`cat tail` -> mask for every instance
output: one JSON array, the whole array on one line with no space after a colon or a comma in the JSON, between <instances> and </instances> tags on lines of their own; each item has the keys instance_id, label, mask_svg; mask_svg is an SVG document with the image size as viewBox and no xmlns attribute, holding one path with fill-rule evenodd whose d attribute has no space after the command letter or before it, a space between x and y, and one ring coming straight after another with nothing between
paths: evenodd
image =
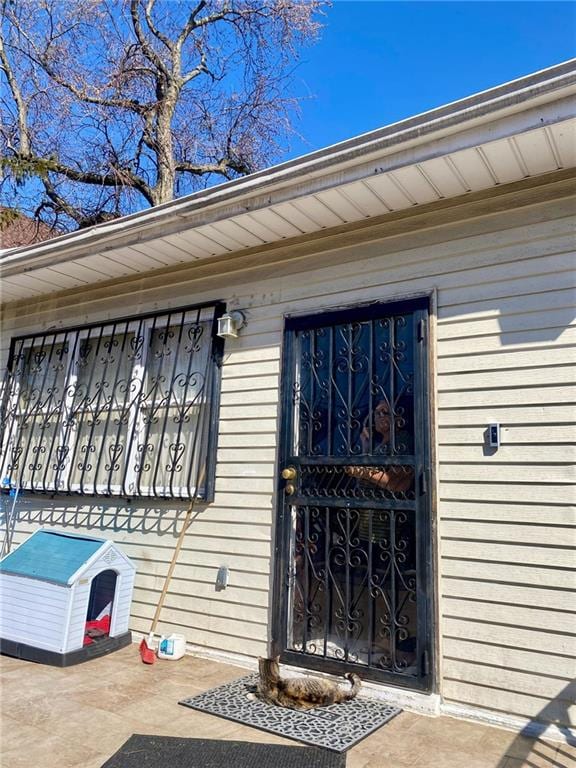
<instances>
[{"instance_id":1,"label":"cat tail","mask_svg":"<svg viewBox=\"0 0 576 768\"><path fill-rule=\"evenodd\" d=\"M353 673L349 673L345 675L352 684L352 688L348 691L339 691L339 695L337 701L341 702L350 700L356 697L360 690L361 686L361 681L358 675Z\"/></svg>"}]
</instances>

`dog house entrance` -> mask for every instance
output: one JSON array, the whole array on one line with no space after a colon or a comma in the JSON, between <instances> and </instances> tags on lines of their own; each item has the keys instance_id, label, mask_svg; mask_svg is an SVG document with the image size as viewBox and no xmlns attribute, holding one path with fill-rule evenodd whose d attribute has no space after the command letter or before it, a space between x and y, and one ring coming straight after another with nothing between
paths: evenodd
<instances>
[{"instance_id":1,"label":"dog house entrance","mask_svg":"<svg viewBox=\"0 0 576 768\"><path fill-rule=\"evenodd\" d=\"M430 609L431 599L430 548L427 353L428 300L369 305L287 320L283 362L282 442L279 486L279 509L275 648L284 662L336 674L354 670L362 677L424 690L430 689Z\"/></svg>"},{"instance_id":2,"label":"dog house entrance","mask_svg":"<svg viewBox=\"0 0 576 768\"><path fill-rule=\"evenodd\" d=\"M112 570L105 570L93 578L91 587L87 613L84 645L90 644L101 639L109 636L111 619L117 580L117 573Z\"/></svg>"}]
</instances>

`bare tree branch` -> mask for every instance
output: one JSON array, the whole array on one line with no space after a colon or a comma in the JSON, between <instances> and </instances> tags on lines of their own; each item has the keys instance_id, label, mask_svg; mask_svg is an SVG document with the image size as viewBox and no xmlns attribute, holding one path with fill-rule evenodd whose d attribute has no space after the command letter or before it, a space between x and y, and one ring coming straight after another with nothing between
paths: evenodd
<instances>
[{"instance_id":1,"label":"bare tree branch","mask_svg":"<svg viewBox=\"0 0 576 768\"><path fill-rule=\"evenodd\" d=\"M33 53L27 51L27 56L38 64L54 82L71 92L78 100L86 103L104 106L128 109L143 114L149 109L149 105L141 104L137 100L99 97L89 94L87 90L79 88L61 76L50 62L49 52L51 44L58 38L63 36L73 28L73 26L56 35L50 35L44 51L40 51L35 43L26 32L16 18L12 18L11 22L19 32L28 42Z\"/></svg>"},{"instance_id":2,"label":"bare tree branch","mask_svg":"<svg viewBox=\"0 0 576 768\"><path fill-rule=\"evenodd\" d=\"M202 52L200 62L195 68L191 70L186 74L181 77L182 86L184 85L197 77L201 74L211 74L208 69L206 65L207 61L207 57L205 53Z\"/></svg>"},{"instance_id":3,"label":"bare tree branch","mask_svg":"<svg viewBox=\"0 0 576 768\"><path fill-rule=\"evenodd\" d=\"M139 4L138 0L130 0L130 12L135 33L143 53L156 68L160 72L169 79L170 72L160 57L156 53L150 44L143 31L140 20L139 13Z\"/></svg>"},{"instance_id":4,"label":"bare tree branch","mask_svg":"<svg viewBox=\"0 0 576 768\"><path fill-rule=\"evenodd\" d=\"M156 0L148 0L145 9L145 16L148 27L154 36L165 45L166 48L172 53L175 44L165 35L158 30L155 26L152 17L152 11L155 4Z\"/></svg>"},{"instance_id":5,"label":"bare tree branch","mask_svg":"<svg viewBox=\"0 0 576 768\"><path fill-rule=\"evenodd\" d=\"M181 50L183 45L191 33L199 24L197 21L197 15L208 5L207 0L201 0L201 2L192 10L176 42L176 46ZM216 16L219 18L223 18L222 13L213 16L213 21L217 20Z\"/></svg>"},{"instance_id":6,"label":"bare tree branch","mask_svg":"<svg viewBox=\"0 0 576 768\"><path fill-rule=\"evenodd\" d=\"M44 187L48 198L51 202L51 207L56 214L64 213L76 222L80 227L81 225L83 216L79 215L78 210L68 203L65 199L58 195L53 185L49 179L46 176L43 180ZM39 213L45 203L40 206L35 213Z\"/></svg>"},{"instance_id":7,"label":"bare tree branch","mask_svg":"<svg viewBox=\"0 0 576 768\"><path fill-rule=\"evenodd\" d=\"M79 227L173 199L174 195L193 191L219 179L233 179L276 160L289 132L294 103L286 77L292 73L300 44L313 39L319 26L315 18L324 0L179 0L178 4L167 0L83 0L82 4L40 1L32 15L26 3L0 0L2 35L0 43L0 80L2 119L0 126L0 190L4 198L44 219L67 221L69 226Z\"/></svg>"},{"instance_id":8,"label":"bare tree branch","mask_svg":"<svg viewBox=\"0 0 576 768\"><path fill-rule=\"evenodd\" d=\"M59 174L72 181L90 185L105 187L118 187L122 176L133 187L143 194L150 204L153 204L153 196L149 187L143 179L129 169L119 167L108 173L101 173L76 169L65 164L53 158L44 158L30 153L25 156L20 153L19 157L28 162L31 167L36 166L41 170L41 179L45 184L49 173Z\"/></svg>"},{"instance_id":9,"label":"bare tree branch","mask_svg":"<svg viewBox=\"0 0 576 768\"><path fill-rule=\"evenodd\" d=\"M17 109L18 132L19 144L18 150L26 156L30 151L30 145L28 133L28 116L27 107L5 51L4 42L0 34L0 62L1 68L5 75Z\"/></svg>"},{"instance_id":10,"label":"bare tree branch","mask_svg":"<svg viewBox=\"0 0 576 768\"><path fill-rule=\"evenodd\" d=\"M251 170L249 167L239 162L226 158L217 163L207 163L200 165L188 162L181 161L176 163L176 170L183 171L196 175L217 174L230 179L231 173L240 174L248 174Z\"/></svg>"}]
</instances>

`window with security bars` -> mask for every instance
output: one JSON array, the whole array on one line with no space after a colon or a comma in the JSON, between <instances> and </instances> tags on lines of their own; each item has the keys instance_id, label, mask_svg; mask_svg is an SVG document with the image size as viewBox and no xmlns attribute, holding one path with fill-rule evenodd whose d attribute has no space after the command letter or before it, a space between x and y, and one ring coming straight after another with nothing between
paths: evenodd
<instances>
[{"instance_id":1,"label":"window with security bars","mask_svg":"<svg viewBox=\"0 0 576 768\"><path fill-rule=\"evenodd\" d=\"M208 500L212 497L214 484L215 422L218 413L220 342L215 333L217 319L224 311L223 304L202 306L13 338L2 398L0 477L4 485L40 492L190 499L196 496Z\"/></svg>"}]
</instances>

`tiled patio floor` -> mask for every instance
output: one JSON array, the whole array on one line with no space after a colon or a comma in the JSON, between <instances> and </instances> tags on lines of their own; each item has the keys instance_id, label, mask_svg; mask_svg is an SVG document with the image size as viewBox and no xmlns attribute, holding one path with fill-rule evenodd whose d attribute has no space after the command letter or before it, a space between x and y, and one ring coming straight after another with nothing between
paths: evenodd
<instances>
[{"instance_id":1,"label":"tiled patio floor","mask_svg":"<svg viewBox=\"0 0 576 768\"><path fill-rule=\"evenodd\" d=\"M134 733L213 739L230 739L264 743L298 743L177 705L179 700L245 674L247 670L187 656L177 662L159 661L153 666L142 665L136 644L108 656L65 669L44 666L0 656L1 737L0 768L98 768ZM576 768L576 748L518 737L510 732L447 718L430 718L404 712L347 753L347 768L571 768Z\"/></svg>"}]
</instances>

